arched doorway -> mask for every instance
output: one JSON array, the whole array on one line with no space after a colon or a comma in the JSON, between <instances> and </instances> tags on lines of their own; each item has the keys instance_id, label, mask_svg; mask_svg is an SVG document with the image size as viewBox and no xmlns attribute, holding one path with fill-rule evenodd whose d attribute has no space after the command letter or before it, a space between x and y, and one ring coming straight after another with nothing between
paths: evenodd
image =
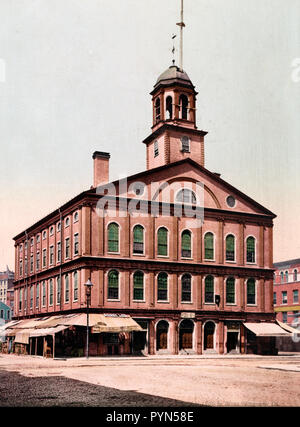
<instances>
[{"instance_id":1,"label":"arched doorway","mask_svg":"<svg viewBox=\"0 0 300 427\"><path fill-rule=\"evenodd\" d=\"M189 319L185 319L180 323L179 328L179 350L189 350L193 349L193 339L194 323Z\"/></svg>"},{"instance_id":2,"label":"arched doorway","mask_svg":"<svg viewBox=\"0 0 300 427\"><path fill-rule=\"evenodd\" d=\"M206 323L204 327L204 350L213 350L214 348L214 340L215 324L212 322L210 321Z\"/></svg>"},{"instance_id":3,"label":"arched doorway","mask_svg":"<svg viewBox=\"0 0 300 427\"><path fill-rule=\"evenodd\" d=\"M156 347L157 351L162 350L167 350L168 346L168 333L169 325L167 321L162 320L158 322L156 332Z\"/></svg>"}]
</instances>

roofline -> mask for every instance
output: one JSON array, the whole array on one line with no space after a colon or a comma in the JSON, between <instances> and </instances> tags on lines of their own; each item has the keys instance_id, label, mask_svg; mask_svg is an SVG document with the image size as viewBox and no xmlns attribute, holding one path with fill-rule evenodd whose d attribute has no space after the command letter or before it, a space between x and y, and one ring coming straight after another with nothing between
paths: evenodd
<instances>
[{"instance_id":1,"label":"roofline","mask_svg":"<svg viewBox=\"0 0 300 427\"><path fill-rule=\"evenodd\" d=\"M164 131L167 130L176 130L184 132L187 132L203 136L207 135L208 132L206 131L190 128L185 127L183 126L179 126L166 123L165 123L152 133L146 138L142 141L144 144L148 144L150 142Z\"/></svg>"},{"instance_id":2,"label":"roofline","mask_svg":"<svg viewBox=\"0 0 300 427\"><path fill-rule=\"evenodd\" d=\"M274 268L275 267L292 266L296 264L300 264L300 258L296 258L298 259L294 259L283 261L278 262L274 263L273 264Z\"/></svg>"},{"instance_id":3,"label":"roofline","mask_svg":"<svg viewBox=\"0 0 300 427\"><path fill-rule=\"evenodd\" d=\"M190 158L187 158L171 163L141 172L135 174L124 178L113 181L111 181L106 184L99 186L99 190L101 187L106 188L107 185L112 184L119 183L125 180L129 181L130 180L136 179L173 167L186 163L189 163L213 179L237 194L246 200L251 204L255 206L265 212L265 215L269 216L274 219L276 215L266 208L248 196L225 181L217 175L202 166ZM61 211L71 206L75 203L81 200L90 195L94 195L97 190L94 186L90 189L82 192L58 208L24 230L13 238L15 241L22 237L26 233L28 233L48 220L54 216L59 215ZM252 214L255 215L261 215L259 214Z\"/></svg>"}]
</instances>

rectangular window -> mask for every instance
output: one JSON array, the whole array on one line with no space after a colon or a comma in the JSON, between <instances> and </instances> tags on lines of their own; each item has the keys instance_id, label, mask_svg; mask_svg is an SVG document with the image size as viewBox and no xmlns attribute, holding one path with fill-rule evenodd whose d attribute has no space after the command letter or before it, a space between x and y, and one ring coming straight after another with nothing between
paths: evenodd
<instances>
[{"instance_id":1,"label":"rectangular window","mask_svg":"<svg viewBox=\"0 0 300 427\"><path fill-rule=\"evenodd\" d=\"M75 235L74 233L74 255L78 255L79 253L79 236L77 232Z\"/></svg>"},{"instance_id":2,"label":"rectangular window","mask_svg":"<svg viewBox=\"0 0 300 427\"><path fill-rule=\"evenodd\" d=\"M41 253L37 252L36 257L36 270L38 271L40 268L40 254Z\"/></svg>"},{"instance_id":3,"label":"rectangular window","mask_svg":"<svg viewBox=\"0 0 300 427\"><path fill-rule=\"evenodd\" d=\"M61 262L61 242L58 242L57 245L57 262Z\"/></svg>"},{"instance_id":4,"label":"rectangular window","mask_svg":"<svg viewBox=\"0 0 300 427\"><path fill-rule=\"evenodd\" d=\"M44 280L42 283L42 306L45 307L46 305L46 283Z\"/></svg>"},{"instance_id":5,"label":"rectangular window","mask_svg":"<svg viewBox=\"0 0 300 427\"><path fill-rule=\"evenodd\" d=\"M273 304L276 305L277 303L277 295L275 291L273 294Z\"/></svg>"},{"instance_id":6,"label":"rectangular window","mask_svg":"<svg viewBox=\"0 0 300 427\"><path fill-rule=\"evenodd\" d=\"M19 274L21 277L23 273L22 260L20 260L19 267Z\"/></svg>"},{"instance_id":7,"label":"rectangular window","mask_svg":"<svg viewBox=\"0 0 300 427\"><path fill-rule=\"evenodd\" d=\"M288 292L284 291L282 293L282 304L287 304L287 293Z\"/></svg>"},{"instance_id":8,"label":"rectangular window","mask_svg":"<svg viewBox=\"0 0 300 427\"><path fill-rule=\"evenodd\" d=\"M67 274L65 277L65 301L66 303L69 302L69 277Z\"/></svg>"},{"instance_id":9,"label":"rectangular window","mask_svg":"<svg viewBox=\"0 0 300 427\"><path fill-rule=\"evenodd\" d=\"M53 304L53 279L50 279L49 284L49 305L52 306Z\"/></svg>"},{"instance_id":10,"label":"rectangular window","mask_svg":"<svg viewBox=\"0 0 300 427\"><path fill-rule=\"evenodd\" d=\"M67 260L70 256L70 238L66 238L65 241L65 257Z\"/></svg>"},{"instance_id":11,"label":"rectangular window","mask_svg":"<svg viewBox=\"0 0 300 427\"><path fill-rule=\"evenodd\" d=\"M75 272L74 275L74 301L77 301L78 299L78 272Z\"/></svg>"},{"instance_id":12,"label":"rectangular window","mask_svg":"<svg viewBox=\"0 0 300 427\"><path fill-rule=\"evenodd\" d=\"M30 288L30 309L34 308L33 307L33 291L34 289L32 285Z\"/></svg>"},{"instance_id":13,"label":"rectangular window","mask_svg":"<svg viewBox=\"0 0 300 427\"><path fill-rule=\"evenodd\" d=\"M46 259L47 253L46 249L43 249L43 256L42 263L44 269L46 266Z\"/></svg>"},{"instance_id":14,"label":"rectangular window","mask_svg":"<svg viewBox=\"0 0 300 427\"><path fill-rule=\"evenodd\" d=\"M41 284L37 283L36 290L36 308L39 308L39 299L40 285Z\"/></svg>"},{"instance_id":15,"label":"rectangular window","mask_svg":"<svg viewBox=\"0 0 300 427\"><path fill-rule=\"evenodd\" d=\"M20 289L19 292L19 311L23 310L22 309L22 289Z\"/></svg>"},{"instance_id":16,"label":"rectangular window","mask_svg":"<svg viewBox=\"0 0 300 427\"><path fill-rule=\"evenodd\" d=\"M57 304L60 304L61 300L61 281L60 277L57 277L57 296L56 301L57 299Z\"/></svg>"},{"instance_id":17,"label":"rectangular window","mask_svg":"<svg viewBox=\"0 0 300 427\"><path fill-rule=\"evenodd\" d=\"M49 256L50 265L53 265L54 261L54 246L52 246L54 245L50 246L50 258Z\"/></svg>"},{"instance_id":18,"label":"rectangular window","mask_svg":"<svg viewBox=\"0 0 300 427\"><path fill-rule=\"evenodd\" d=\"M33 259L33 255L31 255L30 258L30 271L32 274L33 270L33 266L34 262Z\"/></svg>"},{"instance_id":19,"label":"rectangular window","mask_svg":"<svg viewBox=\"0 0 300 427\"><path fill-rule=\"evenodd\" d=\"M155 141L154 144L154 157L157 157L159 154L158 141Z\"/></svg>"},{"instance_id":20,"label":"rectangular window","mask_svg":"<svg viewBox=\"0 0 300 427\"><path fill-rule=\"evenodd\" d=\"M285 323L287 323L287 312L283 312L282 315L282 321Z\"/></svg>"},{"instance_id":21,"label":"rectangular window","mask_svg":"<svg viewBox=\"0 0 300 427\"><path fill-rule=\"evenodd\" d=\"M298 290L293 290L293 301L294 305L296 302L297 304L299 300L298 295Z\"/></svg>"}]
</instances>

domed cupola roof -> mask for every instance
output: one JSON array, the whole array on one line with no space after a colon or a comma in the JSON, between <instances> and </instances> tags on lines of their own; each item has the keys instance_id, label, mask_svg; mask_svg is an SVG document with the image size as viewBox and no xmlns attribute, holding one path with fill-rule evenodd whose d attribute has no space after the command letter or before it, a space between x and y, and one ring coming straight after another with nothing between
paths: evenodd
<instances>
[{"instance_id":1,"label":"domed cupola roof","mask_svg":"<svg viewBox=\"0 0 300 427\"><path fill-rule=\"evenodd\" d=\"M158 78L154 86L154 89L156 89L160 86L167 86L171 85L176 84L183 86L194 88L194 86L191 81L186 72L182 70L177 66L175 65L171 65L168 69L163 72Z\"/></svg>"}]
</instances>

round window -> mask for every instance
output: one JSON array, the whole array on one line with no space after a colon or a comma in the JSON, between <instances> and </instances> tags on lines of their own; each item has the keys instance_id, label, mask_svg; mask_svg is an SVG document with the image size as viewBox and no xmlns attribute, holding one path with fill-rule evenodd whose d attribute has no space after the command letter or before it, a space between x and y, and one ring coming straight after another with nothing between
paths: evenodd
<instances>
[{"instance_id":1,"label":"round window","mask_svg":"<svg viewBox=\"0 0 300 427\"><path fill-rule=\"evenodd\" d=\"M227 205L232 208L234 207L236 203L236 199L232 196L228 196L226 200Z\"/></svg>"},{"instance_id":2,"label":"round window","mask_svg":"<svg viewBox=\"0 0 300 427\"><path fill-rule=\"evenodd\" d=\"M138 196L139 196L143 195L145 186L142 182L136 182L135 184L134 182L133 189L134 193Z\"/></svg>"}]
</instances>

